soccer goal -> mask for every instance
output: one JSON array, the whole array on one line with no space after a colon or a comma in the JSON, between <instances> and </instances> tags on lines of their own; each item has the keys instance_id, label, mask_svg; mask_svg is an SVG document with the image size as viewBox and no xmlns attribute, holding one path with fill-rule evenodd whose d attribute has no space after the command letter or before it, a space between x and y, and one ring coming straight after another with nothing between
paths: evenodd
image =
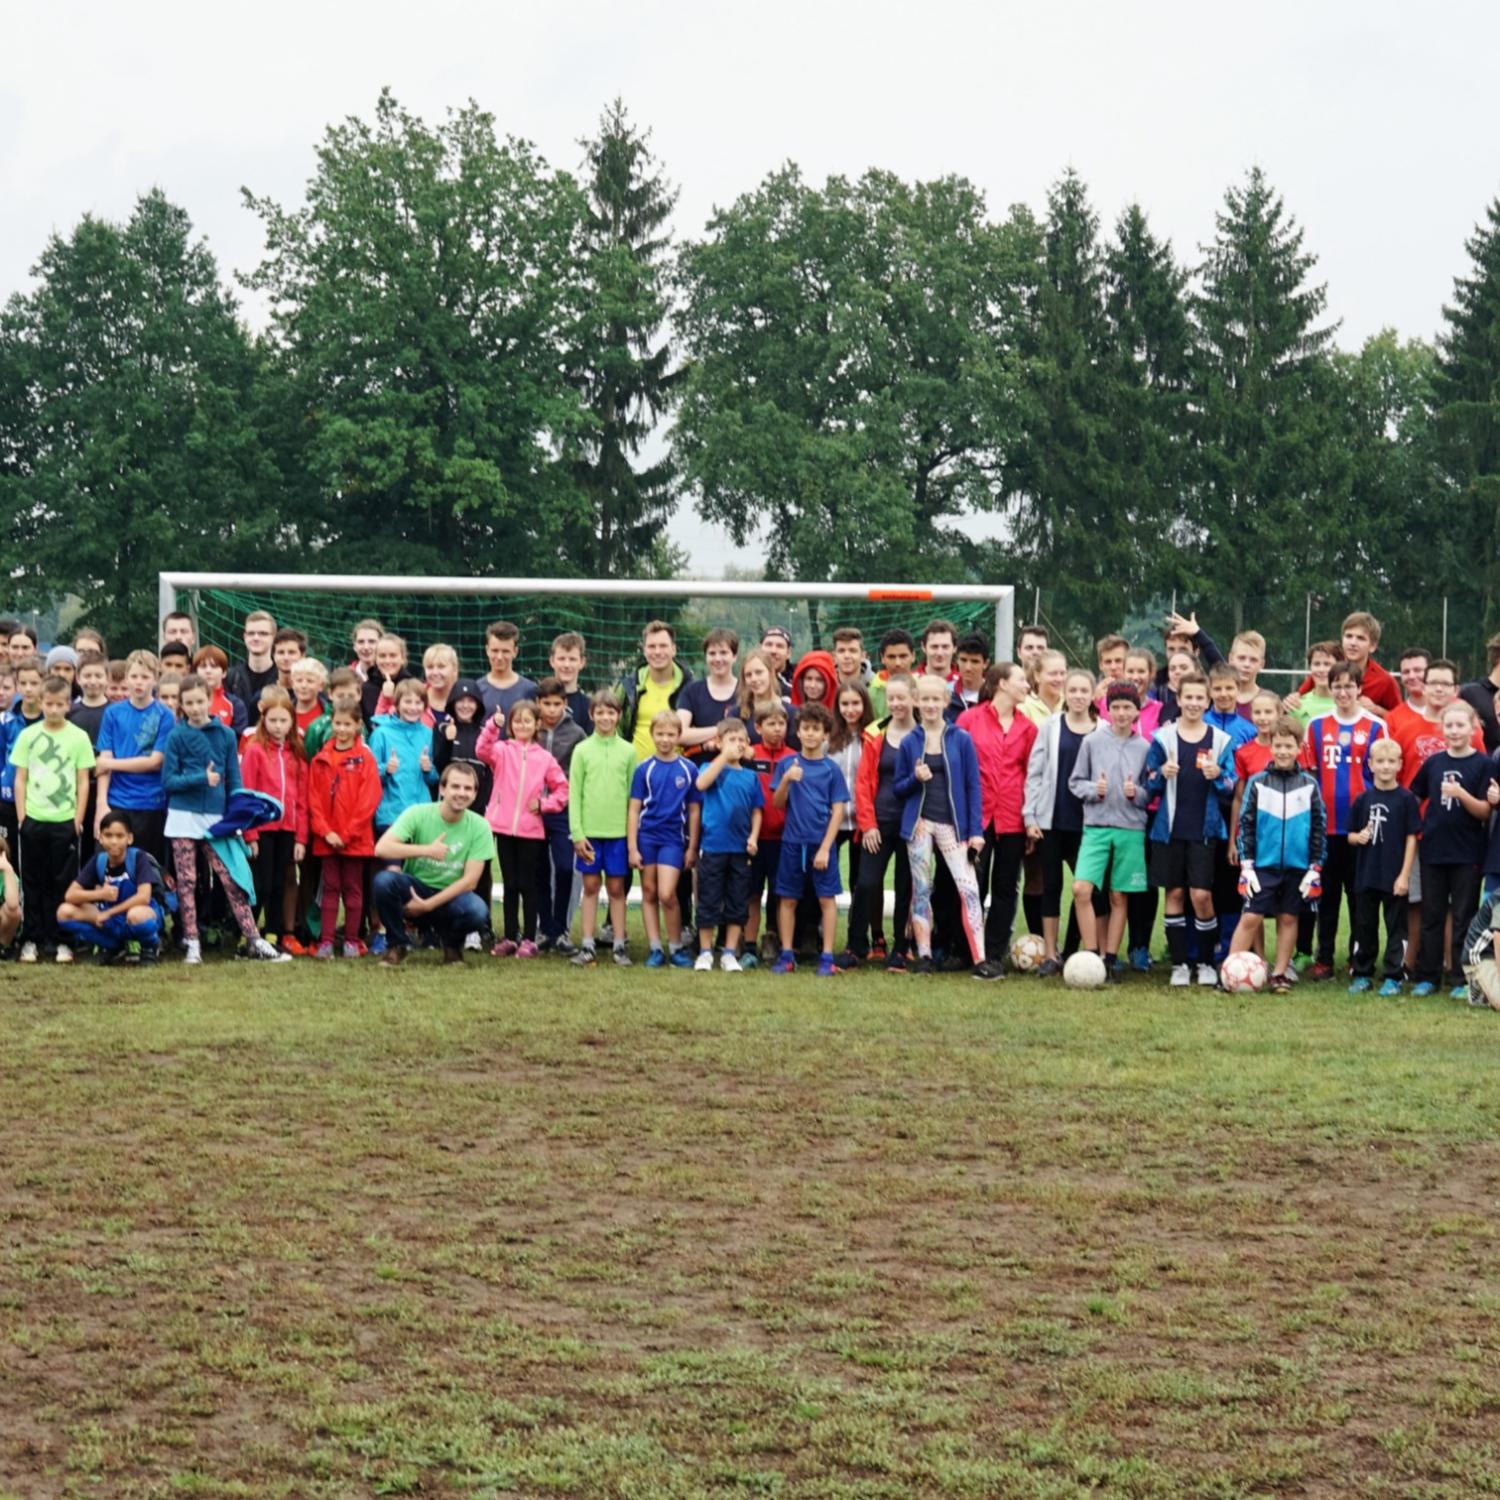
<instances>
[{"instance_id":1,"label":"soccer goal","mask_svg":"<svg viewBox=\"0 0 1500 1500\"><path fill-rule=\"evenodd\" d=\"M457 649L464 675L480 675L487 669L484 651L485 627L498 619L511 620L521 631L517 669L532 678L546 674L551 641L564 630L583 634L587 650L586 685L612 681L638 659L641 628L657 618L675 627L683 660L695 665L701 634L718 625L736 630L744 649L758 643L765 628L780 625L791 634L794 659L810 648L831 649L833 631L844 624L859 627L872 661L885 630L904 627L917 637L934 617L949 619L960 633L981 632L998 660L1011 656L1014 631L1014 588L1009 585L929 585L906 583L784 583L707 580L668 581L164 572L159 575L160 614L186 609L197 622L199 640L241 654L243 617L253 610L267 610L278 622L304 631L312 653L332 664L350 659L352 627L367 616L406 640L414 661L426 646L443 641Z\"/></svg>"}]
</instances>

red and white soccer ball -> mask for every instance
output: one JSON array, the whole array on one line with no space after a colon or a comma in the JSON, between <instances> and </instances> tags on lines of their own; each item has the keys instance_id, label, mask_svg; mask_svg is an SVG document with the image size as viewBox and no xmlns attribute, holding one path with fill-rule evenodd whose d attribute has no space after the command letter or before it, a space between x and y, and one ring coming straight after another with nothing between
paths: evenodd
<instances>
[{"instance_id":1,"label":"red and white soccer ball","mask_svg":"<svg viewBox=\"0 0 1500 1500\"><path fill-rule=\"evenodd\" d=\"M1220 968L1220 981L1225 991L1232 993L1250 993L1264 990L1268 977L1268 968L1263 958L1251 951L1229 953Z\"/></svg>"},{"instance_id":2,"label":"red and white soccer ball","mask_svg":"<svg viewBox=\"0 0 1500 1500\"><path fill-rule=\"evenodd\" d=\"M1016 937L1010 948L1010 955L1013 966L1019 972L1029 972L1035 970L1044 961L1046 949L1043 937L1029 933Z\"/></svg>"}]
</instances>

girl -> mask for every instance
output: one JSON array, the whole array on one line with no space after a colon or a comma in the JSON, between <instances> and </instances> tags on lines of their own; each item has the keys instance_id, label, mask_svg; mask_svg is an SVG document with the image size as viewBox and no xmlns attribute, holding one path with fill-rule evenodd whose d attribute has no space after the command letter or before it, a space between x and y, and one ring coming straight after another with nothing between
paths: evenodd
<instances>
[{"instance_id":1,"label":"girl","mask_svg":"<svg viewBox=\"0 0 1500 1500\"><path fill-rule=\"evenodd\" d=\"M760 743L759 735L754 726L757 708L774 703L783 704L772 659L760 647L746 653L741 666L738 699L739 718L751 728L751 745Z\"/></svg>"},{"instance_id":2,"label":"girl","mask_svg":"<svg viewBox=\"0 0 1500 1500\"><path fill-rule=\"evenodd\" d=\"M538 719L536 705L529 699L513 704L507 725L508 738L501 740L502 714L498 709L479 736L477 754L491 766L495 781L485 815L494 833L503 887L505 935L492 949L493 956L537 957L536 932L537 896L545 838L544 815L564 810L568 801L568 783L555 759L536 742Z\"/></svg>"},{"instance_id":3,"label":"girl","mask_svg":"<svg viewBox=\"0 0 1500 1500\"><path fill-rule=\"evenodd\" d=\"M355 659L349 664L362 684L368 682L376 671L376 651L379 643L385 633L380 623L372 618L366 618L356 624L351 634L351 642Z\"/></svg>"},{"instance_id":4,"label":"girl","mask_svg":"<svg viewBox=\"0 0 1500 1500\"><path fill-rule=\"evenodd\" d=\"M438 777L432 757L432 728L425 720L428 693L422 680L408 676L395 684L394 713L378 716L368 745L380 770L383 792L375 817L376 841L408 807L430 802Z\"/></svg>"},{"instance_id":5,"label":"girl","mask_svg":"<svg viewBox=\"0 0 1500 1500\"><path fill-rule=\"evenodd\" d=\"M1136 722L1136 732L1149 742L1161 723L1162 705L1154 696L1156 665L1154 655L1143 647L1129 650L1125 659L1125 679L1134 685L1140 698L1140 712ZM1150 940L1155 927L1159 903L1158 888L1152 884L1144 891L1131 893L1127 901L1128 921L1128 949L1131 966L1138 972L1149 972L1151 967Z\"/></svg>"},{"instance_id":6,"label":"girl","mask_svg":"<svg viewBox=\"0 0 1500 1500\"><path fill-rule=\"evenodd\" d=\"M256 893L263 927L287 939L295 931L296 882L288 880L289 867L303 864L308 840L308 768L289 699L281 689L272 685L261 692L258 724L245 746L240 769L244 786L278 798L283 808L282 817L246 832L250 856L256 863ZM294 951L283 942L283 951Z\"/></svg>"},{"instance_id":7,"label":"girl","mask_svg":"<svg viewBox=\"0 0 1500 1500\"><path fill-rule=\"evenodd\" d=\"M1033 668L1033 690L1021 705L1021 711L1041 728L1049 719L1063 710L1064 687L1068 674L1066 657L1061 651L1047 650L1038 657Z\"/></svg>"},{"instance_id":8,"label":"girl","mask_svg":"<svg viewBox=\"0 0 1500 1500\"><path fill-rule=\"evenodd\" d=\"M211 837L208 830L222 817L228 795L241 786L239 759L232 731L209 715L210 692L201 679L191 674L181 681L181 708L184 721L173 728L165 744L162 777L167 799L166 837L170 840L176 874L179 917L186 946L185 963L201 964L196 902L197 857L200 846L247 944L250 958L266 961L289 961L292 955L278 951L259 934L246 890L251 883L249 864L237 835L226 838ZM239 879L229 869L231 863L237 867Z\"/></svg>"},{"instance_id":9,"label":"girl","mask_svg":"<svg viewBox=\"0 0 1500 1500\"><path fill-rule=\"evenodd\" d=\"M836 677L836 668L830 653L820 650L811 650L802 657L793 672L791 682L791 701L794 706L800 706L804 703L818 702L831 706L831 696Z\"/></svg>"},{"instance_id":10,"label":"girl","mask_svg":"<svg viewBox=\"0 0 1500 1500\"><path fill-rule=\"evenodd\" d=\"M181 719L180 702L180 686L182 679L180 675L175 673L164 673L158 681L156 692L157 700L173 714L174 718Z\"/></svg>"},{"instance_id":11,"label":"girl","mask_svg":"<svg viewBox=\"0 0 1500 1500\"><path fill-rule=\"evenodd\" d=\"M374 852L372 820L382 797L381 776L376 758L360 737L362 723L357 709L342 707L334 709L329 739L316 756L308 773L310 816L314 855L320 860L322 880L320 941L314 957L332 960L340 900L345 912L343 956L349 958L362 955L358 934L364 911L366 878Z\"/></svg>"},{"instance_id":12,"label":"girl","mask_svg":"<svg viewBox=\"0 0 1500 1500\"><path fill-rule=\"evenodd\" d=\"M1176 721L1180 714L1176 695L1178 685L1185 674L1199 670L1199 663L1191 653L1181 650L1171 652L1168 659L1166 675L1167 679L1166 687L1160 690L1161 709L1158 718L1158 727Z\"/></svg>"},{"instance_id":13,"label":"girl","mask_svg":"<svg viewBox=\"0 0 1500 1500\"><path fill-rule=\"evenodd\" d=\"M484 703L479 684L467 680L456 685L449 703L450 715L444 724L433 730L433 762L439 778L453 760L468 765L474 770L477 788L473 806L478 811L488 806L493 786L493 775L489 763L478 757L477 746L485 725ZM486 913L492 912L493 878L492 865L486 865L475 892L484 901ZM483 933L471 933L465 940L467 946L481 951L487 940Z\"/></svg>"},{"instance_id":14,"label":"girl","mask_svg":"<svg viewBox=\"0 0 1500 1500\"><path fill-rule=\"evenodd\" d=\"M248 724L247 706L236 696L229 694L223 686L228 666L228 655L218 646L207 645L199 649L193 659L193 670L210 689L210 715L228 726L238 737L244 734Z\"/></svg>"},{"instance_id":15,"label":"girl","mask_svg":"<svg viewBox=\"0 0 1500 1500\"><path fill-rule=\"evenodd\" d=\"M1094 699L1095 684L1091 673L1083 669L1069 670L1064 683L1064 712L1041 726L1029 760L1023 814L1028 842L1042 855L1041 927L1046 957L1037 972L1042 978L1061 973L1062 961L1057 950L1065 864L1071 872L1076 863L1083 827L1082 807L1067 785L1083 739L1095 729L1098 715ZM1078 939L1076 917L1071 916L1064 952L1075 950Z\"/></svg>"},{"instance_id":16,"label":"girl","mask_svg":"<svg viewBox=\"0 0 1500 1500\"><path fill-rule=\"evenodd\" d=\"M74 650L81 655L86 651L92 651L108 660L104 638L101 633L91 627L84 627L75 633L72 643Z\"/></svg>"},{"instance_id":17,"label":"girl","mask_svg":"<svg viewBox=\"0 0 1500 1500\"><path fill-rule=\"evenodd\" d=\"M397 683L414 675L408 667L405 641L397 636L387 634L380 637L376 645L374 656L374 670L366 680L361 695L362 716L367 724L372 723L377 714L394 712L394 696Z\"/></svg>"},{"instance_id":18,"label":"girl","mask_svg":"<svg viewBox=\"0 0 1500 1500\"><path fill-rule=\"evenodd\" d=\"M983 918L977 880L971 860L983 847L979 769L972 739L966 732L945 722L944 715L952 690L944 679L925 674L917 682L918 729L902 741L893 788L903 801L901 832L907 843L913 883L911 920L918 957L910 972L927 975L934 971L931 950L933 869L936 855L941 855L952 875L960 897L962 923L975 969L985 960Z\"/></svg>"},{"instance_id":19,"label":"girl","mask_svg":"<svg viewBox=\"0 0 1500 1500\"><path fill-rule=\"evenodd\" d=\"M839 767L849 788L855 788L866 742L866 730L873 721L874 713L867 691L860 684L847 684L839 689L835 699L834 727L828 741L828 755ZM868 952L872 913L855 899L851 903L845 950L837 957L836 966L841 969L855 968ZM838 835L838 847L848 846L849 871L846 889L854 893L858 890L862 847L855 835L854 802L852 796L846 807L843 826ZM883 925L883 920L873 924L877 933Z\"/></svg>"},{"instance_id":20,"label":"girl","mask_svg":"<svg viewBox=\"0 0 1500 1500\"><path fill-rule=\"evenodd\" d=\"M869 741L862 753L854 793L856 826L861 846L859 886L851 907L849 947L857 954L855 912L863 906L864 918L877 934L881 931L884 907L884 883L886 868L895 856L895 922L889 955L882 955L883 942L877 935L868 952L872 959L883 957L888 970L894 972L906 969L911 892L910 868L905 841L900 837L901 803L893 788L899 749L904 739L914 731L914 679L905 672L892 672L885 683L888 717L866 730Z\"/></svg>"}]
</instances>

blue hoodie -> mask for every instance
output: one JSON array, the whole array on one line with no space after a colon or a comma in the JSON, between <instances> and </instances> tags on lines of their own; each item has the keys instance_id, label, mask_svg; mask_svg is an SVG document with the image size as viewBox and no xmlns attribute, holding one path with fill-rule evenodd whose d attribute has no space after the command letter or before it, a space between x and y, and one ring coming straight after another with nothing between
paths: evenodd
<instances>
[{"instance_id":1,"label":"blue hoodie","mask_svg":"<svg viewBox=\"0 0 1500 1500\"><path fill-rule=\"evenodd\" d=\"M901 828L902 839L910 839L917 819L924 817L930 822L952 824L960 838L966 841L983 833L980 781L977 756L972 739L966 731L947 724L943 726L941 745L946 770L949 793L948 807L928 808L924 806L926 784L916 779L915 768L925 749L926 735L921 723L904 737L897 752L897 766L892 787L904 800Z\"/></svg>"},{"instance_id":2,"label":"blue hoodie","mask_svg":"<svg viewBox=\"0 0 1500 1500\"><path fill-rule=\"evenodd\" d=\"M165 743L162 778L169 808L189 812L222 814L228 794L241 787L239 758L234 733L219 720L211 718L201 730L183 721L173 728ZM219 776L218 784L210 787L205 776L210 760Z\"/></svg>"},{"instance_id":3,"label":"blue hoodie","mask_svg":"<svg viewBox=\"0 0 1500 1500\"><path fill-rule=\"evenodd\" d=\"M423 721L407 722L393 714L375 717L368 745L380 771L383 794L374 818L375 826L383 828L395 823L400 814L409 807L430 802L439 776L433 761L433 729ZM398 770L392 775L386 769L392 752L397 756ZM421 755L428 754L430 770L421 770Z\"/></svg>"}]
</instances>

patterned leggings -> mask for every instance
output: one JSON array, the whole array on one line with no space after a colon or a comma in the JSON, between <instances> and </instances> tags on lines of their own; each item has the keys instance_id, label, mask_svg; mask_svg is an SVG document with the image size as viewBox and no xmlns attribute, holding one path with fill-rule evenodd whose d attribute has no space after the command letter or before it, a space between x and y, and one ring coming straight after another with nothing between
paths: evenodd
<instances>
[{"instance_id":1,"label":"patterned leggings","mask_svg":"<svg viewBox=\"0 0 1500 1500\"><path fill-rule=\"evenodd\" d=\"M918 953L922 957L931 957L932 895L935 864L934 847L947 864L960 896L962 923L973 963L982 963L985 959L982 904L976 875L967 858L967 848L952 825L931 823L919 818L907 845L912 883L911 923Z\"/></svg>"},{"instance_id":2,"label":"patterned leggings","mask_svg":"<svg viewBox=\"0 0 1500 1500\"><path fill-rule=\"evenodd\" d=\"M219 856L207 842L193 839L175 838L170 841L177 880L178 911L183 935L186 939L197 940L199 936L196 905L197 852L201 845L211 870L219 881L230 909L243 935L252 946L259 936L250 902L245 894L229 874Z\"/></svg>"}]
</instances>

